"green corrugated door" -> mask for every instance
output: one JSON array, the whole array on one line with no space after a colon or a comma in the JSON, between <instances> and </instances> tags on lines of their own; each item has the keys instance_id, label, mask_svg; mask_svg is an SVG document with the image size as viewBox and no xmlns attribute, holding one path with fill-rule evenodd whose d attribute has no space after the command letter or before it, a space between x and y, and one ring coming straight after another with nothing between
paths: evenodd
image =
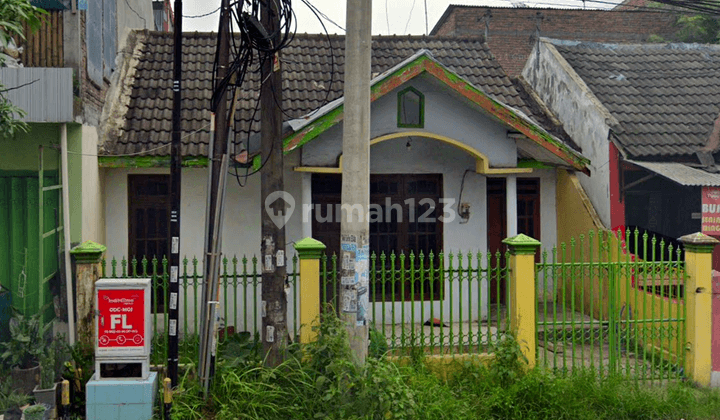
<instances>
[{"instance_id":1,"label":"green corrugated door","mask_svg":"<svg viewBox=\"0 0 720 420\"><path fill-rule=\"evenodd\" d=\"M40 279L40 229L39 184L38 172L28 171L0 171L0 283L11 291L13 307L29 314L35 313L44 305L52 301L49 281L43 283ZM44 192L43 223L45 231L56 227L57 220L61 220L59 190ZM58 270L58 232L43 238L43 272L46 277ZM58 183L57 171L45 171L43 184L54 185Z\"/></svg>"}]
</instances>

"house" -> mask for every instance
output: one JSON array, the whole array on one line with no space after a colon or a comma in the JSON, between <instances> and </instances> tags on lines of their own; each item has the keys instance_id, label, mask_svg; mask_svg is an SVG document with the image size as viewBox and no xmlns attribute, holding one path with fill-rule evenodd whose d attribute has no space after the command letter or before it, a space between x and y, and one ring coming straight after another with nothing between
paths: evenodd
<instances>
[{"instance_id":1,"label":"house","mask_svg":"<svg viewBox=\"0 0 720 420\"><path fill-rule=\"evenodd\" d=\"M65 240L62 228L68 229L71 244L86 240L104 241L100 173L97 162L98 129L105 97L115 72L116 55L123 48L127 27L144 27L152 22L152 5L150 0L130 0L122 2L113 0L73 1L30 2L47 8L47 13L40 29L33 34L25 27L26 41L15 40L21 49L15 60L8 59L0 70L0 80L7 90L4 94L10 102L28 112L23 120L29 123L30 130L13 138L0 138L0 283L12 293L12 306L31 313L65 292L62 251L70 245ZM67 159L67 181L69 223L65 223L61 190L55 187L62 184L63 153ZM61 312L66 308L56 300L55 310ZM52 318L52 307L47 314L46 321Z\"/></svg>"},{"instance_id":2,"label":"house","mask_svg":"<svg viewBox=\"0 0 720 420\"><path fill-rule=\"evenodd\" d=\"M638 43L647 42L652 36L671 39L678 30L676 23L678 15L659 8L648 8L644 0L624 1L613 10L518 7L497 7L450 5L429 34L443 36L484 36L493 54L511 78L519 75L533 48L540 37L570 40L615 43Z\"/></svg>"},{"instance_id":3,"label":"house","mask_svg":"<svg viewBox=\"0 0 720 420\"><path fill-rule=\"evenodd\" d=\"M581 203L575 172L588 172L588 161L577 149L537 123L543 110L527 102L503 71L480 38L404 37L373 37L371 143L371 201L381 213L371 224L371 252L384 252L499 251L502 239L520 232L539 238L548 249L555 244L558 231L568 227L556 219L564 203ZM108 258L164 256L168 250L169 184L169 150L172 110L172 36L160 32L138 31L130 35L132 55L122 64L118 99L111 104L99 159L102 172ZM285 191L297 205L285 225L288 243L311 236L324 242L330 253L339 251L339 221L330 213L340 200L343 110L342 84L344 37L298 34L282 55L283 83ZM195 33L184 35L182 137L181 257L202 259L206 196L212 66L215 52L216 34ZM260 220L267 203L260 203L260 178L256 166L235 164L227 191L222 250L227 258L257 255L260 249ZM255 155L254 164L263 162L258 143L259 117L255 111L258 97L258 75L252 74L241 94L234 126L231 155ZM279 198L271 212L279 212ZM293 206L283 206L289 214Z\"/></svg>"},{"instance_id":4,"label":"house","mask_svg":"<svg viewBox=\"0 0 720 420\"><path fill-rule=\"evenodd\" d=\"M632 226L669 239L699 231L718 236L716 213L720 176L716 162L719 145L720 75L715 69L720 56L720 46L691 44L607 44L541 39L521 75L536 91L591 160L592 177L578 176L606 228Z\"/></svg>"}]
</instances>

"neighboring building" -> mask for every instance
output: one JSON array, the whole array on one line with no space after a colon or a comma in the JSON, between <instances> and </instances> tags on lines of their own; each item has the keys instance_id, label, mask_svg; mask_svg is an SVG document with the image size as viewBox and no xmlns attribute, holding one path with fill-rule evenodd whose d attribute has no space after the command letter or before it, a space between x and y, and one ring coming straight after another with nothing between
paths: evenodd
<instances>
[{"instance_id":1,"label":"neighboring building","mask_svg":"<svg viewBox=\"0 0 720 420\"><path fill-rule=\"evenodd\" d=\"M152 24L152 5L150 0L130 0L54 1L32 0L33 4L46 8L48 12L40 29L33 34L25 27L26 40L17 42L22 49L16 60L7 60L0 72L0 80L7 90L4 94L11 102L28 112L24 120L30 124L30 132L7 139L0 139L0 284L11 290L13 306L33 312L65 291L61 285L64 274L60 268L65 241L58 227L63 225L63 208L60 190L40 188L59 184L61 177L61 153L67 153L69 188L70 241L75 244L85 240L104 241L101 177L97 162L98 128L107 91L115 71L116 56L123 46L127 26L145 28L145 23ZM64 136L67 140L67 150L59 150ZM40 163L40 147L44 158Z\"/></svg>"},{"instance_id":2,"label":"neighboring building","mask_svg":"<svg viewBox=\"0 0 720 420\"><path fill-rule=\"evenodd\" d=\"M153 0L154 30L164 32L169 32L172 30L174 21L172 8L169 0Z\"/></svg>"},{"instance_id":3,"label":"neighboring building","mask_svg":"<svg viewBox=\"0 0 720 420\"><path fill-rule=\"evenodd\" d=\"M703 213L703 195L720 185L720 168L716 163L720 146L720 73L716 70L720 58L720 46L691 44L601 44L542 39L532 54L522 75L564 125L565 129L582 148L591 160L592 177L579 176L606 228L634 226L672 239L702 230L709 234L719 235L720 226L702 222L702 217L715 219L708 209Z\"/></svg>"},{"instance_id":4,"label":"neighboring building","mask_svg":"<svg viewBox=\"0 0 720 420\"><path fill-rule=\"evenodd\" d=\"M529 8L514 8L450 5L431 31L431 35L464 37L481 35L486 38L490 49L497 60L511 77L519 75L530 53L540 37L571 40L617 43L637 43L648 42L651 34L670 39L677 30L675 24L677 15L657 9L653 10L646 7L636 7L637 0L629 4L623 4L612 10Z\"/></svg>"},{"instance_id":5,"label":"neighboring building","mask_svg":"<svg viewBox=\"0 0 720 420\"><path fill-rule=\"evenodd\" d=\"M571 195L583 195L572 184L575 171L587 172L587 158L536 122L535 111L524 100L480 38L404 37L373 37L371 145L371 200L383 210L384 221L371 222L371 252L497 251L503 238L522 232L540 239L548 251L557 243L559 206ZM123 82L111 109L99 163L104 170L106 233L109 257L164 255L168 251L169 185L169 145L171 138L172 96L172 36L155 32L138 32L131 37L133 55L122 65ZM295 201L295 210L285 227L288 244L311 235L327 244L329 253L339 250L339 222L323 222L331 205L339 203L342 166L342 80L344 57L344 36L298 35L283 53L283 87L285 172L284 185ZM182 135L183 171L181 209L181 255L202 260L206 194L212 69L217 39L215 34L189 33L184 36ZM255 255L260 249L261 212L266 208L260 201L260 177L253 168L239 168L228 184L223 234L223 253L229 258ZM234 155L246 148L251 156L260 152L257 142L260 116L256 114L258 76L252 73L239 102L233 135ZM441 221L444 210L458 214L458 201L469 209L468 217ZM486 289L481 300L486 303L489 296ZM452 199L446 207L440 199Z\"/></svg>"}]
</instances>

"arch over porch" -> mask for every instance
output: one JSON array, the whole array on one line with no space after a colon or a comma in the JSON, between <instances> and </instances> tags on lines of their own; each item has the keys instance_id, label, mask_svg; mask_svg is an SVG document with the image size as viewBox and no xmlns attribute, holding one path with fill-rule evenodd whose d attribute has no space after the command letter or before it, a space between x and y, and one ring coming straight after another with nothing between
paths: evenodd
<instances>
[{"instance_id":1,"label":"arch over porch","mask_svg":"<svg viewBox=\"0 0 720 420\"><path fill-rule=\"evenodd\" d=\"M387 134L373 138L370 142L371 147L376 144L390 140L407 137L416 137L429 139L439 141L459 149L473 157L476 163L475 172L479 174L492 175L526 174L532 172L533 168L490 168L489 160L486 155L474 148L462 142L452 138L437 134L424 131L405 131ZM342 173L343 163L343 154L339 156L337 167L328 167L299 166L293 169L298 172L321 173Z\"/></svg>"}]
</instances>

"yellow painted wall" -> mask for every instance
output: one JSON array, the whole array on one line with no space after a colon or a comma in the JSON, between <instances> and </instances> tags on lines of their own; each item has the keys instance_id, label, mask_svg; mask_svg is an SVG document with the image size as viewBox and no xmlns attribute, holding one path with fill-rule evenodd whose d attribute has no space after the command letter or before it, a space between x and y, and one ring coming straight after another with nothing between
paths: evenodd
<instances>
[{"instance_id":1,"label":"yellow painted wall","mask_svg":"<svg viewBox=\"0 0 720 420\"><path fill-rule=\"evenodd\" d=\"M564 242L569 243L572 238L588 232L592 229L596 231L605 229L599 217L579 181L574 171L558 168L557 173L556 198L557 208L557 244Z\"/></svg>"},{"instance_id":2,"label":"yellow painted wall","mask_svg":"<svg viewBox=\"0 0 720 420\"><path fill-rule=\"evenodd\" d=\"M550 269L544 274L549 283L555 282L555 300L574 306L577 311L590 315L596 319L607 320L611 293L609 286L615 263L622 262L625 267L618 273L615 294L619 294L619 306L615 310L620 311L623 320L654 319L676 319L683 316L684 306L675 300L662 297L632 287L633 278L643 280L643 262L633 261L629 255L623 251L621 241L603 226L575 174L564 169L557 169L558 249L555 259L559 262L577 261L585 264L559 271ZM677 337L677 321L660 324L674 332L674 337L663 336L663 341L651 338L659 336L658 323L651 332L651 324L640 323L634 324L641 339L639 343L647 348L662 347L663 353L677 355L682 349L682 337ZM549 263L553 256L548 256ZM589 232L594 231L593 237Z\"/></svg>"}]
</instances>

